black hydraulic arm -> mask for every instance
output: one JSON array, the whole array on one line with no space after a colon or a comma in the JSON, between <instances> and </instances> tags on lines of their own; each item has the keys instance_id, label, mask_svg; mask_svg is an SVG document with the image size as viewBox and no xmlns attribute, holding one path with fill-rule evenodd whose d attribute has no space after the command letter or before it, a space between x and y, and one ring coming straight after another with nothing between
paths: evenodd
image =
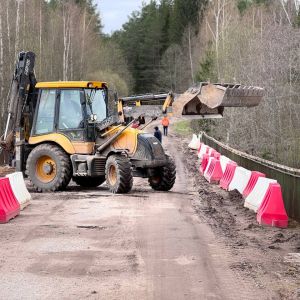
<instances>
[{"instance_id":1,"label":"black hydraulic arm","mask_svg":"<svg viewBox=\"0 0 300 300\"><path fill-rule=\"evenodd\" d=\"M11 84L9 95L8 114L3 140L5 143L7 136L13 132L18 132L20 131L22 115L24 109L27 102L29 93L34 89L36 82L35 73L34 75L35 54L32 52L21 52L18 56Z\"/></svg>"}]
</instances>

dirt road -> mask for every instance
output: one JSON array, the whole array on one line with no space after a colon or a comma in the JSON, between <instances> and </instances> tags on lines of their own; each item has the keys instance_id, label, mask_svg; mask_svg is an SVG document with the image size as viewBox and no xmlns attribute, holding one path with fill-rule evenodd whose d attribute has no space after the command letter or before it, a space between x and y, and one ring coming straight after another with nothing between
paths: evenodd
<instances>
[{"instance_id":1,"label":"dirt road","mask_svg":"<svg viewBox=\"0 0 300 300\"><path fill-rule=\"evenodd\" d=\"M259 277L245 276L235 263L244 261L245 255L237 259L237 253L233 253L222 232L217 230L214 222L208 222L209 211L205 211L202 206L197 205L203 196L198 193L199 186L195 185L194 172L188 168L187 155L174 136L163 141L176 160L178 176L175 187L168 193L153 192L144 179L135 179L134 188L129 195L111 195L105 186L95 189L81 190L76 186L69 187L68 191L54 194L33 194L34 201L19 217L0 227L0 299L195 299L280 299L281 295L266 286L260 284Z\"/></svg>"}]
</instances>

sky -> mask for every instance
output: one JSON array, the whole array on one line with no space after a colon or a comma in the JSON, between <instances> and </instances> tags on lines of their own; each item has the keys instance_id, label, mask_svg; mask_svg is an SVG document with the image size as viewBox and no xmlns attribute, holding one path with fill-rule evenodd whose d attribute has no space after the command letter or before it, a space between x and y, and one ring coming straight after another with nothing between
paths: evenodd
<instances>
[{"instance_id":1,"label":"sky","mask_svg":"<svg viewBox=\"0 0 300 300\"><path fill-rule=\"evenodd\" d=\"M142 7L142 2L149 3L151 0L95 0L95 2L99 8L102 20L103 28L104 33L109 34L116 30L121 29L123 24L128 20L128 17L133 11L138 10Z\"/></svg>"}]
</instances>

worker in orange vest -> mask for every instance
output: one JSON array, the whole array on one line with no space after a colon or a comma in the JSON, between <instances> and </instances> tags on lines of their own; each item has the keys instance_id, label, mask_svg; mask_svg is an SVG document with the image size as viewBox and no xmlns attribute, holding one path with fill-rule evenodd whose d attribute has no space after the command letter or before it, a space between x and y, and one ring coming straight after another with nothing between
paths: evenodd
<instances>
[{"instance_id":1,"label":"worker in orange vest","mask_svg":"<svg viewBox=\"0 0 300 300\"><path fill-rule=\"evenodd\" d=\"M170 123L168 117L166 116L164 116L161 122L162 126L163 126L164 136L167 136L168 134L168 127Z\"/></svg>"}]
</instances>

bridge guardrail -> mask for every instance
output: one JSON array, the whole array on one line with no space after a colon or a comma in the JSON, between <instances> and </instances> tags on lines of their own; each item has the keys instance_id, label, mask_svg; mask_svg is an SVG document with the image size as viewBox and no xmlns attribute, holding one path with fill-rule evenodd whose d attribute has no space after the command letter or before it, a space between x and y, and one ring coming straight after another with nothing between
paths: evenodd
<instances>
[{"instance_id":1,"label":"bridge guardrail","mask_svg":"<svg viewBox=\"0 0 300 300\"><path fill-rule=\"evenodd\" d=\"M258 171L266 174L268 178L271 178L276 180L281 184L282 190L285 206L288 216L299 221L300 221L300 169L296 169L269 161L243 152L232 148L226 144L222 143L206 134L205 132L201 132L201 140L207 145L211 146L220 153L235 161L238 165L250 170Z\"/></svg>"}]
</instances>

